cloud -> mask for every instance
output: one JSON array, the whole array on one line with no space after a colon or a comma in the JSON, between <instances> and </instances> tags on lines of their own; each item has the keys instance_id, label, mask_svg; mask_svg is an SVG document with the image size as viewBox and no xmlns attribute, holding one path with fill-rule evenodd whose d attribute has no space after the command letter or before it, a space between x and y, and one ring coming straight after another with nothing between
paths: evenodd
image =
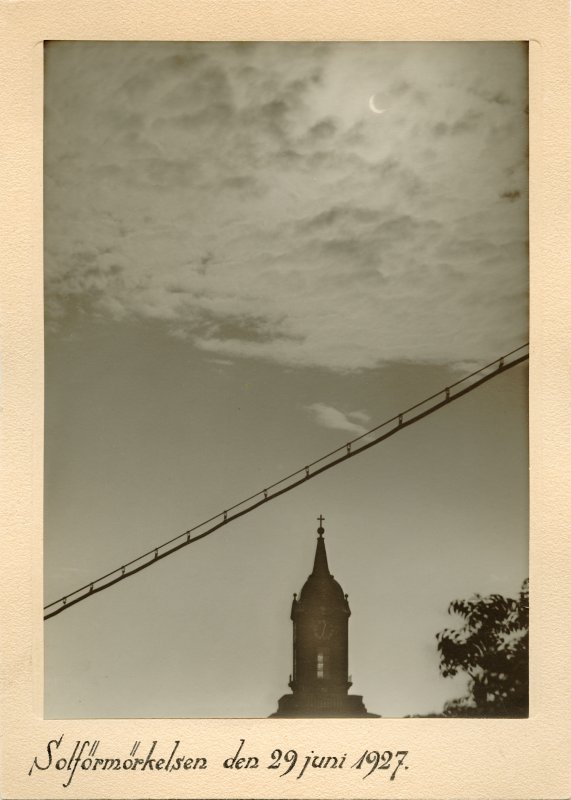
<instances>
[{"instance_id":1,"label":"cloud","mask_svg":"<svg viewBox=\"0 0 571 800\"><path fill-rule=\"evenodd\" d=\"M354 420L364 422L368 422L370 418L365 412L359 411L345 413L331 406L320 402L317 402L305 407L313 415L314 419L318 425L331 429L347 431L358 436L366 433L368 429Z\"/></svg>"},{"instance_id":2,"label":"cloud","mask_svg":"<svg viewBox=\"0 0 571 800\"><path fill-rule=\"evenodd\" d=\"M234 362L230 360L224 359L210 359L209 362L217 365L225 367L228 366L234 366Z\"/></svg>"},{"instance_id":3,"label":"cloud","mask_svg":"<svg viewBox=\"0 0 571 800\"><path fill-rule=\"evenodd\" d=\"M120 321L154 319L198 348L224 358L256 358L286 365L345 371L375 368L394 361L448 364L486 361L524 341L527 334L527 92L525 52L518 43L402 43L330 44L256 43L245 47L220 43L61 43L49 45L46 65L45 260L47 324L64 329L81 313ZM371 115L367 100L374 92L387 112Z\"/></svg>"}]
</instances>

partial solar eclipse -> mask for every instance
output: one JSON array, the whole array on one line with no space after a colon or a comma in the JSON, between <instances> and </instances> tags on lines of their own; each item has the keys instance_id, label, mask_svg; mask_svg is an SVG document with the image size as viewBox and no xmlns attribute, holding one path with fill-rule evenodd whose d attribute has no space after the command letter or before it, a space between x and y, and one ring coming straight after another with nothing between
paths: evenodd
<instances>
[{"instance_id":1,"label":"partial solar eclipse","mask_svg":"<svg viewBox=\"0 0 571 800\"><path fill-rule=\"evenodd\" d=\"M384 113L386 109L382 108L379 108L375 103L375 96L373 93L369 99L369 107L372 112L376 114L380 114Z\"/></svg>"}]
</instances>

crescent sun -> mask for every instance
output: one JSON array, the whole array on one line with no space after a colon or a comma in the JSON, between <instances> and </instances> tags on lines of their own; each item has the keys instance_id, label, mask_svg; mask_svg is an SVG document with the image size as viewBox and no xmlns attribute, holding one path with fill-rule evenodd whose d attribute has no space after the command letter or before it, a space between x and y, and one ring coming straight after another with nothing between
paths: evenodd
<instances>
[{"instance_id":1,"label":"crescent sun","mask_svg":"<svg viewBox=\"0 0 571 800\"><path fill-rule=\"evenodd\" d=\"M369 99L369 107L372 112L377 114L381 114L385 112L385 109L379 108L375 105L375 96L373 93Z\"/></svg>"}]
</instances>

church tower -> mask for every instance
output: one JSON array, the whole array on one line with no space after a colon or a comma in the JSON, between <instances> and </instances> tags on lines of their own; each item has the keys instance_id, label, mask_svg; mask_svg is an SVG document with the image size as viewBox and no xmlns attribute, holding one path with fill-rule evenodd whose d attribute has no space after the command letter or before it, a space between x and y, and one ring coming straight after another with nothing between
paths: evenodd
<instances>
[{"instance_id":1,"label":"church tower","mask_svg":"<svg viewBox=\"0 0 571 800\"><path fill-rule=\"evenodd\" d=\"M291 612L293 624L293 672L288 683L293 693L282 696L278 702L278 710L271 717L372 717L378 715L368 714L361 696L347 694L352 682L348 673L348 621L351 613L346 595L329 570L324 538L323 519L321 515L313 569L298 596L294 594Z\"/></svg>"}]
</instances>

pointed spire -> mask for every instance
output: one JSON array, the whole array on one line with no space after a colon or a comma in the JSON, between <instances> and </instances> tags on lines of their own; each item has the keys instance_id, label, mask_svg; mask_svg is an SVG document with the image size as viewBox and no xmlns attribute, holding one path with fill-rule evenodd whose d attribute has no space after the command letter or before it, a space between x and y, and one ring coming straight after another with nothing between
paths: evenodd
<instances>
[{"instance_id":1,"label":"pointed spire","mask_svg":"<svg viewBox=\"0 0 571 800\"><path fill-rule=\"evenodd\" d=\"M322 514L318 519L320 524L317 530L318 534L313 569L302 588L298 600L293 602L292 615L314 609L332 608L343 609L344 613L350 614L350 610L341 587L329 570L324 538L324 531L323 524L324 518Z\"/></svg>"},{"instance_id":2,"label":"pointed spire","mask_svg":"<svg viewBox=\"0 0 571 800\"><path fill-rule=\"evenodd\" d=\"M324 531L323 524L324 518L321 514L318 520L320 525L317 530L318 534L317 545L315 554L314 565L312 574L315 576L329 576L330 574L328 566L327 557L323 535L324 535Z\"/></svg>"}]
</instances>

